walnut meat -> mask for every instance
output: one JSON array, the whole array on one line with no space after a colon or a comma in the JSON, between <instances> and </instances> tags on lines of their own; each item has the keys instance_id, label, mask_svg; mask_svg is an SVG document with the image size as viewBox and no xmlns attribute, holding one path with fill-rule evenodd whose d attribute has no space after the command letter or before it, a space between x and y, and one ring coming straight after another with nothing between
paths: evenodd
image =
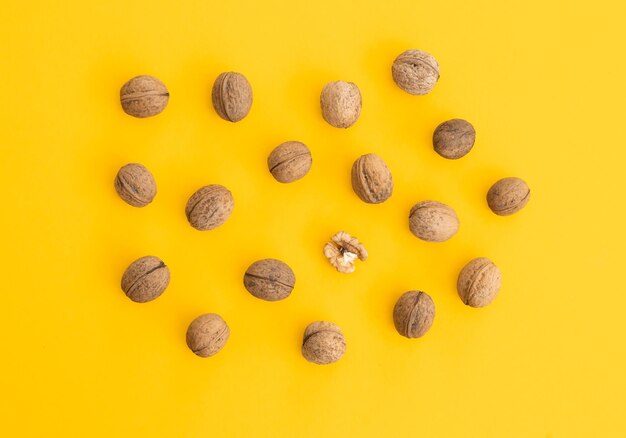
<instances>
[{"instance_id":1,"label":"walnut meat","mask_svg":"<svg viewBox=\"0 0 626 438\"><path fill-rule=\"evenodd\" d=\"M371 153L362 156L355 161L352 168L351 177L353 190L358 195L360 199L367 203L376 204L382 203L391 197L394 185L391 172L382 158L375 154Z\"/></svg>"},{"instance_id":2,"label":"walnut meat","mask_svg":"<svg viewBox=\"0 0 626 438\"><path fill-rule=\"evenodd\" d=\"M339 272L346 273L352 273L355 269L354 263L357 258L362 261L366 260L368 256L366 249L357 239L346 232L340 231L332 237L330 241L324 246L324 254L330 262Z\"/></svg>"}]
</instances>

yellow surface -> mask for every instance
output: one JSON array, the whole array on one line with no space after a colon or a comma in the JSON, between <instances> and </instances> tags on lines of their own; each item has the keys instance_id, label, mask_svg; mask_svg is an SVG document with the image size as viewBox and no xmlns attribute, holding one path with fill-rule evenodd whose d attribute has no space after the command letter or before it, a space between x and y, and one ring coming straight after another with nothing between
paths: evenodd
<instances>
[{"instance_id":1,"label":"yellow surface","mask_svg":"<svg viewBox=\"0 0 626 438\"><path fill-rule=\"evenodd\" d=\"M2 254L0 436L262 436L566 437L626 437L626 355L624 351L624 191L625 9L622 1L504 1L303 2L113 1L21 2L4 0L0 17ZM474 256L489 256L503 269L504 287L493 306L478 310L464 306L455 293L458 270ZM170 286L160 299L142 306L127 299L118 286L123 269L133 260L148 253L163 257L173 273ZM242 286L242 275L250 262L267 256L282 259L294 268L298 285L289 300L270 304L251 297ZM393 84L389 69L395 56L411 46L432 52L441 64L442 77L432 94L422 98L405 94ZM190 228L183 213L186 200L196 188L216 182L231 188L237 203L232 218L220 229L202 233ZM433 244L414 239L407 227L408 209L424 198L452 204L461 218L461 230L449 243ZM165 81L171 93L170 104L161 116L140 121L123 114L118 99L119 86L136 74L152 74ZM396 181L393 197L381 206L365 205L351 192L350 167L357 156L374 151L386 159ZM220 120L210 106L210 87L220 71L243 71L255 90L250 117L235 125ZM337 78L356 82L363 93L363 115L348 131L332 128L321 119L318 100L322 85ZM332 320L344 329L349 351L337 365L323 367L308 364L299 354L304 326L316 319ZM391 315L396 298L411 288L429 292L438 306L433 328L423 339L405 340L394 331ZM309 176L295 184L281 186L268 173L265 159L275 145L294 138L309 144L315 161ZM185 327L204 311L221 313L232 329L230 341L218 356L202 360L185 346ZM135 210L117 198L112 182L119 166L132 161L144 163L156 176L159 191L153 205ZM479 134L472 154L454 163L433 153L430 140L436 124L452 116L472 120ZM342 228L360 237L372 256L349 277L335 272L320 253L326 238ZM513 175L526 179L533 190L528 207L514 217L498 218L486 208L485 193L494 180Z\"/></svg>"}]
</instances>

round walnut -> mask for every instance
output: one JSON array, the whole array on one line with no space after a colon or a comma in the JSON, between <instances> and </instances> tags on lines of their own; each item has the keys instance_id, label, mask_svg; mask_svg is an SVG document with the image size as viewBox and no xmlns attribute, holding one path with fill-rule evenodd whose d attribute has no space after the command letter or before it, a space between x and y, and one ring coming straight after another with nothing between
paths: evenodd
<instances>
[{"instance_id":1,"label":"round walnut","mask_svg":"<svg viewBox=\"0 0 626 438\"><path fill-rule=\"evenodd\" d=\"M271 153L268 158L268 167L270 172L276 180L282 183L290 183L302 178L309 172L312 164L312 156L307 146L301 142L295 141L288 141L277 146Z\"/></svg>"},{"instance_id":2,"label":"round walnut","mask_svg":"<svg viewBox=\"0 0 626 438\"><path fill-rule=\"evenodd\" d=\"M477 308L486 306L494 300L501 288L502 279L500 270L492 261L487 258L476 258L468 263L462 270L459 275L457 283L457 290L460 298L466 305Z\"/></svg>"},{"instance_id":3,"label":"round walnut","mask_svg":"<svg viewBox=\"0 0 626 438\"><path fill-rule=\"evenodd\" d=\"M530 189L524 180L514 177L509 177L497 181L489 190L487 196L487 202L490 209L496 214L500 216L506 216L511 215L519 211L528 203L530 196Z\"/></svg>"},{"instance_id":4,"label":"round walnut","mask_svg":"<svg viewBox=\"0 0 626 438\"><path fill-rule=\"evenodd\" d=\"M170 278L170 273L168 268L162 260L154 256L145 256L133 262L125 271L122 277L121 283L121 287L125 294L133 301L141 303L147 302L155 299L163 293L169 284Z\"/></svg>"},{"instance_id":5,"label":"round walnut","mask_svg":"<svg viewBox=\"0 0 626 438\"><path fill-rule=\"evenodd\" d=\"M169 98L169 93L165 85L158 79L154 77L146 75L142 75L131 79L123 85L120 91L120 99L123 110L130 115L139 118L144 118L154 116L162 112L167 105Z\"/></svg>"},{"instance_id":6,"label":"round walnut","mask_svg":"<svg viewBox=\"0 0 626 438\"><path fill-rule=\"evenodd\" d=\"M360 199L367 203L376 204L382 203L391 197L394 185L391 173L383 159L375 154L371 153L358 158L353 164L351 176L353 189Z\"/></svg>"},{"instance_id":7,"label":"round walnut","mask_svg":"<svg viewBox=\"0 0 626 438\"><path fill-rule=\"evenodd\" d=\"M193 194L188 201L185 210L188 221L195 228L202 231L211 230L223 224L231 216L234 206L234 200L230 191L223 186L216 184L203 186Z\"/></svg>"},{"instance_id":8,"label":"round walnut","mask_svg":"<svg viewBox=\"0 0 626 438\"><path fill-rule=\"evenodd\" d=\"M331 125L338 128L347 128L353 125L360 116L362 104L362 99L359 89L354 83L342 81L336 81L326 84L322 91L320 100L323 118Z\"/></svg>"},{"instance_id":9,"label":"round walnut","mask_svg":"<svg viewBox=\"0 0 626 438\"><path fill-rule=\"evenodd\" d=\"M394 323L395 327L399 334L408 338L418 338L424 335L432 326L435 315L435 306L430 296L424 292L418 291L410 291L403 294L396 303L393 314Z\"/></svg>"},{"instance_id":10,"label":"round walnut","mask_svg":"<svg viewBox=\"0 0 626 438\"><path fill-rule=\"evenodd\" d=\"M302 353L305 359L313 363L322 365L336 362L345 354L346 348L346 340L340 328L336 325L329 322L317 321L308 325L305 330L302 348Z\"/></svg>"},{"instance_id":11,"label":"round walnut","mask_svg":"<svg viewBox=\"0 0 626 438\"><path fill-rule=\"evenodd\" d=\"M265 259L254 262L247 270L244 275L244 286L255 297L268 301L277 301L287 298L291 293L295 285L295 275L291 268L286 264L279 260L273 259Z\"/></svg>"},{"instance_id":12,"label":"round walnut","mask_svg":"<svg viewBox=\"0 0 626 438\"><path fill-rule=\"evenodd\" d=\"M230 329L220 315L209 313L200 316L193 320L189 326L186 333L186 342L191 351L197 355L204 358L212 356L218 353L225 346L230 334Z\"/></svg>"},{"instance_id":13,"label":"round walnut","mask_svg":"<svg viewBox=\"0 0 626 438\"><path fill-rule=\"evenodd\" d=\"M419 50L407 50L398 56L395 60L392 66L392 77L396 84L403 90L412 95L424 95L432 91L440 76L440 71L439 64L433 56L426 52Z\"/></svg>"},{"instance_id":14,"label":"round walnut","mask_svg":"<svg viewBox=\"0 0 626 438\"><path fill-rule=\"evenodd\" d=\"M246 77L240 73L232 72L227 72L219 75L214 84L212 91L212 102L215 110L222 119L232 122L238 122L247 116L251 108L253 100L253 95L251 86Z\"/></svg>"},{"instance_id":15,"label":"round walnut","mask_svg":"<svg viewBox=\"0 0 626 438\"><path fill-rule=\"evenodd\" d=\"M469 153L475 142L476 133L471 123L461 119L451 119L441 124L435 129L433 137L433 146L435 151L442 157L450 159L458 159Z\"/></svg>"},{"instance_id":16,"label":"round walnut","mask_svg":"<svg viewBox=\"0 0 626 438\"><path fill-rule=\"evenodd\" d=\"M447 240L454 236L459 228L459 220L454 210L450 207L442 203L435 201L423 201L413 206L409 215L409 227L412 233L417 237L423 240L431 242L442 242Z\"/></svg>"},{"instance_id":17,"label":"round walnut","mask_svg":"<svg viewBox=\"0 0 626 438\"><path fill-rule=\"evenodd\" d=\"M131 163L124 166L118 171L114 184L115 189L121 199L130 205L136 207L144 207L151 203L157 193L157 189L155 179L149 170L141 164Z\"/></svg>"}]
</instances>

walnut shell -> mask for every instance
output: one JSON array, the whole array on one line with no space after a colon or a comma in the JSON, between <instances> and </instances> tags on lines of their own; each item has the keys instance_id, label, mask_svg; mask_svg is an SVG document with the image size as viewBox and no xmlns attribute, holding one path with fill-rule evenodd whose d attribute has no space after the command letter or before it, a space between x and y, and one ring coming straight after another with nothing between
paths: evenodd
<instances>
[{"instance_id":1,"label":"walnut shell","mask_svg":"<svg viewBox=\"0 0 626 438\"><path fill-rule=\"evenodd\" d=\"M226 72L219 75L214 84L212 91L212 102L215 110L222 119L232 122L238 122L247 116L251 108L253 101L253 94L251 86L246 77L240 73L234 72Z\"/></svg>"},{"instance_id":2,"label":"walnut shell","mask_svg":"<svg viewBox=\"0 0 626 438\"><path fill-rule=\"evenodd\" d=\"M196 191L190 198L187 203L185 212L189 223L195 228L202 231L211 230L223 224L231 216L234 206L234 200L230 191L222 185L214 184L205 186Z\"/></svg>"},{"instance_id":3,"label":"walnut shell","mask_svg":"<svg viewBox=\"0 0 626 438\"><path fill-rule=\"evenodd\" d=\"M361 94L358 87L354 83L342 81L334 81L325 85L321 93L320 99L323 118L331 125L338 128L347 128L353 125L359 117L361 112L362 102Z\"/></svg>"},{"instance_id":4,"label":"walnut shell","mask_svg":"<svg viewBox=\"0 0 626 438\"><path fill-rule=\"evenodd\" d=\"M163 261L157 257L153 256L145 256L131 263L122 276L121 287L125 294L133 301L141 303L147 302L155 299L163 293L169 284L170 278L170 271Z\"/></svg>"},{"instance_id":5,"label":"walnut shell","mask_svg":"<svg viewBox=\"0 0 626 438\"><path fill-rule=\"evenodd\" d=\"M438 63L432 55L424 51L411 49L401 53L395 60L392 66L392 77L396 84L403 90L412 95L424 95L432 91L440 76L440 68Z\"/></svg>"},{"instance_id":6,"label":"walnut shell","mask_svg":"<svg viewBox=\"0 0 626 438\"><path fill-rule=\"evenodd\" d=\"M431 297L423 291L410 291L403 294L398 300L394 308L393 317L395 327L399 334L408 338L418 338L424 335L431 327L433 323L435 315L435 306Z\"/></svg>"},{"instance_id":7,"label":"walnut shell","mask_svg":"<svg viewBox=\"0 0 626 438\"><path fill-rule=\"evenodd\" d=\"M423 201L413 206L409 215L409 227L412 233L417 237L423 240L431 242L442 242L447 240L454 236L459 228L459 220L454 210L450 207L442 203L435 201Z\"/></svg>"},{"instance_id":8,"label":"walnut shell","mask_svg":"<svg viewBox=\"0 0 626 438\"><path fill-rule=\"evenodd\" d=\"M489 190L487 194L487 202L490 209L496 214L500 216L506 216L511 215L519 211L528 203L530 196L530 190L526 182L520 178L510 177L497 181Z\"/></svg>"},{"instance_id":9,"label":"walnut shell","mask_svg":"<svg viewBox=\"0 0 626 438\"><path fill-rule=\"evenodd\" d=\"M353 189L360 199L367 203L376 204L382 203L391 197L394 185L391 172L382 158L375 154L371 153L362 156L354 162L351 175Z\"/></svg>"},{"instance_id":10,"label":"walnut shell","mask_svg":"<svg viewBox=\"0 0 626 438\"><path fill-rule=\"evenodd\" d=\"M458 159L469 153L475 142L476 133L472 124L462 119L452 119L442 123L435 129L433 137L433 146L435 151L442 157L450 159Z\"/></svg>"},{"instance_id":11,"label":"walnut shell","mask_svg":"<svg viewBox=\"0 0 626 438\"><path fill-rule=\"evenodd\" d=\"M268 167L270 172L276 180L282 183L290 183L302 178L309 172L312 164L312 156L307 146L301 142L295 141L288 141L277 146L270 154L268 158Z\"/></svg>"},{"instance_id":12,"label":"walnut shell","mask_svg":"<svg viewBox=\"0 0 626 438\"><path fill-rule=\"evenodd\" d=\"M204 358L212 356L219 352L224 346L229 338L230 330L228 326L221 316L209 312L198 317L191 322L186 333L186 341L187 345L194 354Z\"/></svg>"},{"instance_id":13,"label":"walnut shell","mask_svg":"<svg viewBox=\"0 0 626 438\"><path fill-rule=\"evenodd\" d=\"M346 340L340 328L336 325L329 322L321 321L317 321L308 325L305 330L302 348L302 353L305 359L313 363L322 365L336 362L345 354L346 348Z\"/></svg>"},{"instance_id":14,"label":"walnut shell","mask_svg":"<svg viewBox=\"0 0 626 438\"><path fill-rule=\"evenodd\" d=\"M123 110L130 115L139 118L144 118L154 116L162 112L168 104L169 97L169 93L165 85L158 79L154 77L146 75L141 75L131 79L123 85L120 91L120 99Z\"/></svg>"},{"instance_id":15,"label":"walnut shell","mask_svg":"<svg viewBox=\"0 0 626 438\"><path fill-rule=\"evenodd\" d=\"M291 293L295 285L296 278L294 273L290 267L282 261L274 259L265 259L254 262L246 271L244 275L244 286L255 297L268 301L277 301L287 298Z\"/></svg>"},{"instance_id":16,"label":"walnut shell","mask_svg":"<svg viewBox=\"0 0 626 438\"><path fill-rule=\"evenodd\" d=\"M144 207L151 203L157 193L157 189L155 179L149 170L141 164L135 163L131 163L122 167L118 172L114 182L114 186L120 198L130 205L136 207Z\"/></svg>"},{"instance_id":17,"label":"walnut shell","mask_svg":"<svg viewBox=\"0 0 626 438\"><path fill-rule=\"evenodd\" d=\"M485 306L491 303L496 297L501 287L502 278L500 269L488 258L476 258L469 262L460 272L457 283L457 290L460 298L465 304L476 308Z\"/></svg>"}]
</instances>

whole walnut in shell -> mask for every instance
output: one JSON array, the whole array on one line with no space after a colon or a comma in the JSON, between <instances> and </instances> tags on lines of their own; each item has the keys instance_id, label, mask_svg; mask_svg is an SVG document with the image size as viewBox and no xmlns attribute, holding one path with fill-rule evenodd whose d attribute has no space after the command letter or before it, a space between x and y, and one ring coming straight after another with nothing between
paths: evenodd
<instances>
[{"instance_id":1,"label":"whole walnut in shell","mask_svg":"<svg viewBox=\"0 0 626 438\"><path fill-rule=\"evenodd\" d=\"M420 291L410 291L403 294L398 300L394 308L393 317L396 330L403 336L410 338L418 338L424 335L431 327L433 323L435 315L435 305L430 296L424 292Z\"/></svg>"},{"instance_id":2,"label":"whole walnut in shell","mask_svg":"<svg viewBox=\"0 0 626 438\"><path fill-rule=\"evenodd\" d=\"M123 85L120 91L120 99L123 110L130 115L139 118L144 118L154 116L162 112L168 104L169 98L169 93L165 85L158 79L154 77L146 75L141 75L131 79Z\"/></svg>"},{"instance_id":3,"label":"whole walnut in shell","mask_svg":"<svg viewBox=\"0 0 626 438\"><path fill-rule=\"evenodd\" d=\"M524 180L514 177L509 177L497 181L489 190L487 196L488 207L496 214L500 216L506 216L511 215L519 211L526 206L530 198L530 189Z\"/></svg>"},{"instance_id":4,"label":"whole walnut in shell","mask_svg":"<svg viewBox=\"0 0 626 438\"><path fill-rule=\"evenodd\" d=\"M133 262L125 271L122 277L121 283L121 287L125 294L133 301L143 303L156 299L164 292L168 285L170 280L170 271L163 261L157 257L153 256L145 256Z\"/></svg>"},{"instance_id":5,"label":"whole walnut in shell","mask_svg":"<svg viewBox=\"0 0 626 438\"><path fill-rule=\"evenodd\" d=\"M326 84L321 93L320 100L323 118L331 125L338 128L347 128L353 125L359 117L361 112L362 102L361 94L359 89L354 83L342 81L335 81Z\"/></svg>"},{"instance_id":6,"label":"whole walnut in shell","mask_svg":"<svg viewBox=\"0 0 626 438\"><path fill-rule=\"evenodd\" d=\"M417 237L423 240L431 242L442 242L447 240L454 236L459 228L459 220L454 210L450 207L442 203L435 201L423 201L413 206L409 215L409 227L412 233Z\"/></svg>"},{"instance_id":7,"label":"whole walnut in shell","mask_svg":"<svg viewBox=\"0 0 626 438\"><path fill-rule=\"evenodd\" d=\"M282 261L274 259L264 259L254 262L246 271L244 277L244 286L255 297L268 301L277 301L287 298L291 293L295 285L296 278L294 273L290 267Z\"/></svg>"},{"instance_id":8,"label":"whole walnut in shell","mask_svg":"<svg viewBox=\"0 0 626 438\"><path fill-rule=\"evenodd\" d=\"M313 363L322 365L336 362L345 354L346 348L346 340L340 328L336 325L329 322L321 321L317 321L308 325L304 333L302 352L304 358Z\"/></svg>"},{"instance_id":9,"label":"whole walnut in shell","mask_svg":"<svg viewBox=\"0 0 626 438\"><path fill-rule=\"evenodd\" d=\"M202 231L214 229L223 224L231 215L234 207L234 200L230 191L223 186L216 184L201 187L188 200L185 211L188 221L195 228Z\"/></svg>"},{"instance_id":10,"label":"whole walnut in shell","mask_svg":"<svg viewBox=\"0 0 626 438\"><path fill-rule=\"evenodd\" d=\"M271 153L268 158L268 168L276 180L282 183L290 183L302 178L309 172L312 164L312 158L311 153L306 145L297 141L288 141L277 146Z\"/></svg>"},{"instance_id":11,"label":"whole walnut in shell","mask_svg":"<svg viewBox=\"0 0 626 438\"><path fill-rule=\"evenodd\" d=\"M468 154L473 147L475 142L476 133L472 124L462 119L452 119L440 124L435 130L433 136L433 146L435 151L442 157L450 159L458 159Z\"/></svg>"},{"instance_id":12,"label":"whole walnut in shell","mask_svg":"<svg viewBox=\"0 0 626 438\"><path fill-rule=\"evenodd\" d=\"M198 317L191 322L187 330L186 337L186 343L190 350L196 355L204 358L212 356L218 353L225 345L230 335L230 330L228 326L221 316L209 312Z\"/></svg>"},{"instance_id":13,"label":"whole walnut in shell","mask_svg":"<svg viewBox=\"0 0 626 438\"><path fill-rule=\"evenodd\" d=\"M394 185L391 172L382 158L375 154L371 153L362 156L355 161L352 168L351 177L353 190L363 202L374 204L382 203L391 197Z\"/></svg>"},{"instance_id":14,"label":"whole walnut in shell","mask_svg":"<svg viewBox=\"0 0 626 438\"><path fill-rule=\"evenodd\" d=\"M247 116L251 108L253 100L253 95L251 86L246 77L240 73L234 72L226 72L219 75L214 84L212 91L212 102L215 110L222 119L232 122L238 122Z\"/></svg>"},{"instance_id":15,"label":"whole walnut in shell","mask_svg":"<svg viewBox=\"0 0 626 438\"><path fill-rule=\"evenodd\" d=\"M424 95L432 91L440 76L440 70L439 65L435 58L429 53L419 50L412 49L401 53L395 60L392 66L392 77L396 84L403 90L412 95Z\"/></svg>"},{"instance_id":16,"label":"whole walnut in shell","mask_svg":"<svg viewBox=\"0 0 626 438\"><path fill-rule=\"evenodd\" d=\"M157 189L155 180L152 174L147 168L140 164L136 163L131 163L122 167L118 172L114 182L114 186L120 198L130 205L136 207L144 207L151 203L157 193Z\"/></svg>"},{"instance_id":17,"label":"whole walnut in shell","mask_svg":"<svg viewBox=\"0 0 626 438\"><path fill-rule=\"evenodd\" d=\"M459 296L464 303L472 307L483 307L491 303L495 298L501 288L502 277L499 269L492 261L487 258L476 258L469 262L460 272L457 283L457 289Z\"/></svg>"}]
</instances>

